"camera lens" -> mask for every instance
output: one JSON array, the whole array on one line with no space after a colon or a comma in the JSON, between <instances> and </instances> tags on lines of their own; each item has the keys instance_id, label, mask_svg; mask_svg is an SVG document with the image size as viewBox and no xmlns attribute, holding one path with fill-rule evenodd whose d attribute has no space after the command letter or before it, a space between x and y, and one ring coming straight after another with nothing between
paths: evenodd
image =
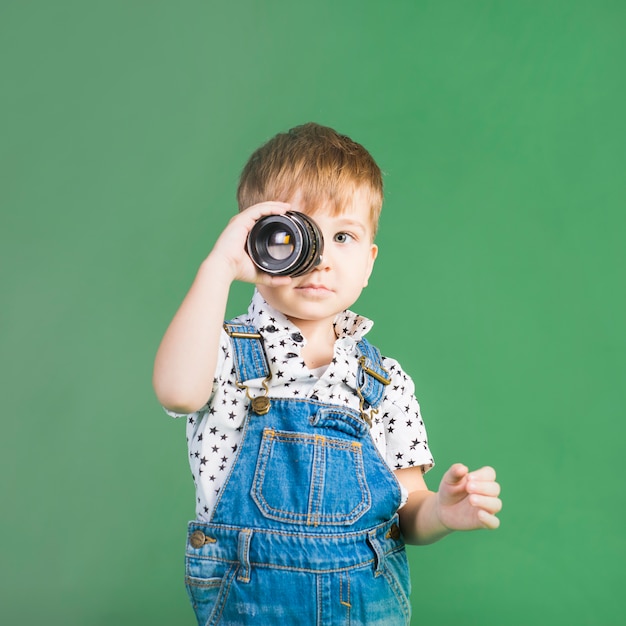
<instances>
[{"instance_id":1,"label":"camera lens","mask_svg":"<svg viewBox=\"0 0 626 626\"><path fill-rule=\"evenodd\" d=\"M323 238L318 227L310 217L302 213L296 212L287 212L286 214L265 216L256 222L249 234L247 242L247 251L255 265L264 272L275 275L299 276L308 273L320 262L323 249Z\"/></svg>"}]
</instances>

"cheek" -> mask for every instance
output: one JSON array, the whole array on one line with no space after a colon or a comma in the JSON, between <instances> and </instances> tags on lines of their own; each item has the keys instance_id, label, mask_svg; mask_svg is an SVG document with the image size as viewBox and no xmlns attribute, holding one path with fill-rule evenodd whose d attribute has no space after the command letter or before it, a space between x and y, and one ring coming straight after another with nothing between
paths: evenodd
<instances>
[{"instance_id":1,"label":"cheek","mask_svg":"<svg viewBox=\"0 0 626 626\"><path fill-rule=\"evenodd\" d=\"M360 261L358 262L353 262L354 264L350 269L349 281L355 292L359 291L367 286L371 270L370 266L366 263Z\"/></svg>"}]
</instances>

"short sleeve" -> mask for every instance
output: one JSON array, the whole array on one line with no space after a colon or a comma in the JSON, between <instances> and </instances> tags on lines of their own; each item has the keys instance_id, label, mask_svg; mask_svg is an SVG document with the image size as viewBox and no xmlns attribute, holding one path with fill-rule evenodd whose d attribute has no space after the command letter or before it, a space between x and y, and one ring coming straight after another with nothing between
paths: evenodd
<instances>
[{"instance_id":1,"label":"short sleeve","mask_svg":"<svg viewBox=\"0 0 626 626\"><path fill-rule=\"evenodd\" d=\"M413 467L422 467L425 473L435 465L428 443L428 437L418 401L415 395L414 383L395 360L384 358L384 367L390 374L391 382L387 387L382 409L382 415L385 431L385 440L386 460L389 466L394 469L401 469Z\"/></svg>"}]
</instances>

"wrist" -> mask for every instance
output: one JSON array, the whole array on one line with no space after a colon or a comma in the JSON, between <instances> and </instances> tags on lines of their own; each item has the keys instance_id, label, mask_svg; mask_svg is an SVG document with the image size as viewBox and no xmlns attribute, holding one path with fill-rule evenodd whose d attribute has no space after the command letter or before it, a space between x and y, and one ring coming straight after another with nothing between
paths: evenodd
<instances>
[{"instance_id":1,"label":"wrist","mask_svg":"<svg viewBox=\"0 0 626 626\"><path fill-rule=\"evenodd\" d=\"M236 264L220 253L214 250L206 257L200 266L198 273L200 276L205 277L213 283L218 282L229 285L237 279L237 275Z\"/></svg>"},{"instance_id":2,"label":"wrist","mask_svg":"<svg viewBox=\"0 0 626 626\"><path fill-rule=\"evenodd\" d=\"M435 523L439 528L442 535L446 535L451 533L455 531L455 529L449 525L449 524L446 520L446 516L444 511L444 507L440 501L440 495L438 491L435 495L434 502L434 511Z\"/></svg>"},{"instance_id":3,"label":"wrist","mask_svg":"<svg viewBox=\"0 0 626 626\"><path fill-rule=\"evenodd\" d=\"M408 503L400 511L401 527L407 543L422 545L430 544L437 541L451 533L452 529L443 522L441 513L439 509L439 497L436 492L428 491L418 491L410 494Z\"/></svg>"}]
</instances>

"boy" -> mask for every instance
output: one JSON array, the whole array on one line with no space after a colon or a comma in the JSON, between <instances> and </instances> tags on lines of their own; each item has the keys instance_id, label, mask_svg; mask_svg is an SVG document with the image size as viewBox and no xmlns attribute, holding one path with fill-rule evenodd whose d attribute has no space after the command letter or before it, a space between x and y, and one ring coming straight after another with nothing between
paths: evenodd
<instances>
[{"instance_id":1,"label":"boy","mask_svg":"<svg viewBox=\"0 0 626 626\"><path fill-rule=\"evenodd\" d=\"M382 176L377 164L362 146L326 127L308 123L275 137L254 153L243 170L238 191L240 213L232 219L215 244L163 338L155 361L154 384L158 399L172 415L186 415L190 462L197 493L196 520L189 524L186 583L199 624L406 624L410 622L409 581L404 542L423 544L436 541L452 531L497 527L501 504L494 470L486 467L472 472L456 463L444 474L438 493L428 491L422 474L433 465L412 382L396 361L384 357L364 338L372 323L348 310L367 284L378 252L374 239L382 202ZM272 276L257 269L246 252L246 239L254 224L262 217L292 210L312 216L324 238L322 261L310 272L298 277ZM248 314L223 325L229 286L236 279L257 285Z\"/></svg>"}]
</instances>

